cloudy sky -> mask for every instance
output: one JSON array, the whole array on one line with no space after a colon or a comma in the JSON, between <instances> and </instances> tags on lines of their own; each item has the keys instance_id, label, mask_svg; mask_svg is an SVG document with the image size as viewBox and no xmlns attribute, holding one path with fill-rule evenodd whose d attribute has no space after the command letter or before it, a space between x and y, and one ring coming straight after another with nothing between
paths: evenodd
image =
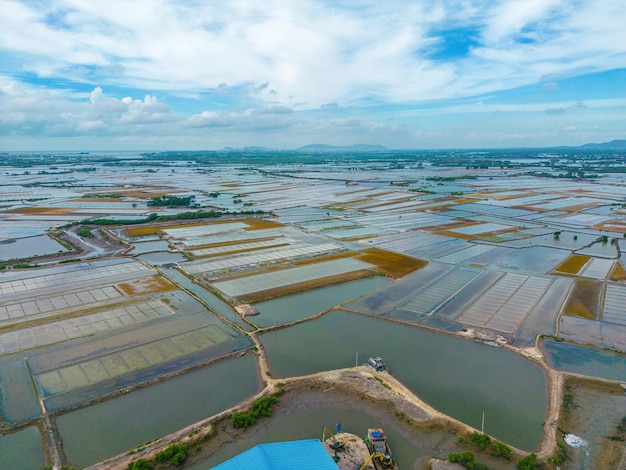
<instances>
[{"instance_id":1,"label":"cloudy sky","mask_svg":"<svg viewBox=\"0 0 626 470\"><path fill-rule=\"evenodd\" d=\"M0 0L0 150L121 150L214 149L255 145L279 148L293 148L312 143L347 145L358 143L382 144L390 148L463 148L568 145L626 139L626 8L619 0L293 0Z\"/></svg>"}]
</instances>

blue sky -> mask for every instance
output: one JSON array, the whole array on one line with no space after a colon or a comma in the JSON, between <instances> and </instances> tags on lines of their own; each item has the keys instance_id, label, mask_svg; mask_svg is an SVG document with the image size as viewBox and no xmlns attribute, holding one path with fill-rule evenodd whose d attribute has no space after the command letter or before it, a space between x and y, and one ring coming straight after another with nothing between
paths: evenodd
<instances>
[{"instance_id":1,"label":"blue sky","mask_svg":"<svg viewBox=\"0 0 626 470\"><path fill-rule=\"evenodd\" d=\"M626 8L615 0L455 0L369 1L264 0L0 0L0 150L133 150L212 149L258 145L276 148L293 148L312 143L347 145L358 143L382 144L390 148L468 148L571 145L626 138Z\"/></svg>"}]
</instances>

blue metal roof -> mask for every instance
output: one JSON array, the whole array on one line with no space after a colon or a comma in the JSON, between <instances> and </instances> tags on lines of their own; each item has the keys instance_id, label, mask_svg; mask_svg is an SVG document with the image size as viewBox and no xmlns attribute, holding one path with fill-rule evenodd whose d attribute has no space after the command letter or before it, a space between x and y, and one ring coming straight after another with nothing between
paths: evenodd
<instances>
[{"instance_id":1,"label":"blue metal roof","mask_svg":"<svg viewBox=\"0 0 626 470\"><path fill-rule=\"evenodd\" d=\"M338 470L337 465L320 441L316 439L260 444L234 457L223 463L212 468L216 470L241 470L245 469L264 470Z\"/></svg>"}]
</instances>

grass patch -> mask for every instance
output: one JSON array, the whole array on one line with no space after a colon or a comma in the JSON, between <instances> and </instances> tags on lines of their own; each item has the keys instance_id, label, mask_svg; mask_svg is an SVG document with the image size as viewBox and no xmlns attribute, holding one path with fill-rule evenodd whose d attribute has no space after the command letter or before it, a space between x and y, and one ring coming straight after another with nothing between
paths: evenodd
<instances>
[{"instance_id":1,"label":"grass patch","mask_svg":"<svg viewBox=\"0 0 626 470\"><path fill-rule=\"evenodd\" d=\"M178 224L174 225L170 224L166 225L151 226L132 228L126 229L125 232L126 235L132 237L144 236L149 235L160 234L163 230L180 228L193 227L205 224L193 223L187 223L185 224Z\"/></svg>"},{"instance_id":2,"label":"grass patch","mask_svg":"<svg viewBox=\"0 0 626 470\"><path fill-rule=\"evenodd\" d=\"M589 261L590 257L585 255L573 254L561 263L555 270L557 272L569 274L577 274L588 261Z\"/></svg>"},{"instance_id":3,"label":"grass patch","mask_svg":"<svg viewBox=\"0 0 626 470\"><path fill-rule=\"evenodd\" d=\"M563 311L565 315L579 317L594 320L599 320L599 308L603 285L599 282L595 280L580 279L576 280L573 288L564 306Z\"/></svg>"},{"instance_id":4,"label":"grass patch","mask_svg":"<svg viewBox=\"0 0 626 470\"><path fill-rule=\"evenodd\" d=\"M402 254L389 251L378 248L371 248L362 251L360 255L356 256L358 260L375 265L381 271L387 275L396 278L403 277L426 266L429 262Z\"/></svg>"},{"instance_id":5,"label":"grass patch","mask_svg":"<svg viewBox=\"0 0 626 470\"><path fill-rule=\"evenodd\" d=\"M249 226L244 230L256 230L274 228L283 227L284 224L275 221L260 219L245 219L241 221Z\"/></svg>"},{"instance_id":6,"label":"grass patch","mask_svg":"<svg viewBox=\"0 0 626 470\"><path fill-rule=\"evenodd\" d=\"M610 280L613 281L621 281L626 280L626 270L622 264L619 260L616 264L612 274L611 275Z\"/></svg>"},{"instance_id":7,"label":"grass patch","mask_svg":"<svg viewBox=\"0 0 626 470\"><path fill-rule=\"evenodd\" d=\"M136 296L160 293L171 291L177 288L175 286L163 278L158 276L153 276L136 280L130 283L120 283L116 286L128 296Z\"/></svg>"}]
</instances>

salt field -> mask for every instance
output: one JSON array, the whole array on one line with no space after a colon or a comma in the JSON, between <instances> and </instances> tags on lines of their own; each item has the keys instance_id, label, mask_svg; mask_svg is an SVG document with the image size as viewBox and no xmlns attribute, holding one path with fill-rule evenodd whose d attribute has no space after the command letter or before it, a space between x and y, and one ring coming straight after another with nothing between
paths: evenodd
<instances>
[{"instance_id":1,"label":"salt field","mask_svg":"<svg viewBox=\"0 0 626 470\"><path fill-rule=\"evenodd\" d=\"M524 160L530 167L448 167L432 156L418 164L409 157L401 170L383 159L356 163L334 159L270 164L155 160L132 152L124 157L125 167L95 161L89 174L65 173L62 188L50 174L23 174L0 188L0 332L0 415L5 428L0 435L0 459L12 462L13 449L30 448L37 466L54 463L49 448L57 448L64 464L89 466L227 409L259 392L264 373L277 380L337 368L349 367L371 355L384 356L397 379L433 407L476 429L482 411L487 412L490 435L526 450L537 450L545 437L544 420L560 404L551 402L549 370L623 380L620 366L626 346L626 273L621 256L626 220L622 205L626 192L613 175L571 182L529 174L534 159ZM176 402L181 387L185 387L184 404L163 406L153 423L154 400ZM161 198L194 198L190 205L154 205ZM270 370L261 370L257 347L266 351ZM559 339L542 341L543 359L534 348L541 334ZM95 418L103 424L95 432L84 431ZM570 357L585 357L577 366Z\"/></svg>"}]
</instances>

